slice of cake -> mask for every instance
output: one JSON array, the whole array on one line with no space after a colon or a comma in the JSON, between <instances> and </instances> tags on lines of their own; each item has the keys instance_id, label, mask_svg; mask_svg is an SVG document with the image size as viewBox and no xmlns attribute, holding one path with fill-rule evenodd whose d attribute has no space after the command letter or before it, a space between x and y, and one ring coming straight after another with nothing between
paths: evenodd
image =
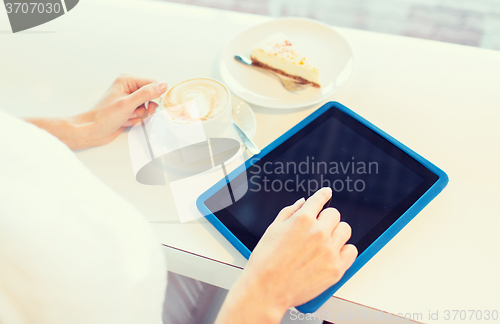
<instances>
[{"instance_id":1,"label":"slice of cake","mask_svg":"<svg viewBox=\"0 0 500 324\"><path fill-rule=\"evenodd\" d=\"M320 87L319 72L297 49L283 33L276 33L266 38L253 49L251 55L252 64L268 69L301 82L310 83L316 87Z\"/></svg>"}]
</instances>

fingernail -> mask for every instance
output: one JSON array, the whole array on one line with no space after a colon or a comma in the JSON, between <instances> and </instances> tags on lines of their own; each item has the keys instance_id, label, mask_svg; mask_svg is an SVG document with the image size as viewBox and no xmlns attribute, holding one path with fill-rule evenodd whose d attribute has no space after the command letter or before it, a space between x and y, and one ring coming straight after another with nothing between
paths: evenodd
<instances>
[{"instance_id":1,"label":"fingernail","mask_svg":"<svg viewBox=\"0 0 500 324\"><path fill-rule=\"evenodd\" d=\"M134 114L131 115L131 118L137 118L138 116L138 115L134 113Z\"/></svg>"},{"instance_id":2,"label":"fingernail","mask_svg":"<svg viewBox=\"0 0 500 324\"><path fill-rule=\"evenodd\" d=\"M324 187L320 189L322 191L330 195L331 193L332 195L332 189L329 187Z\"/></svg>"},{"instance_id":3,"label":"fingernail","mask_svg":"<svg viewBox=\"0 0 500 324\"><path fill-rule=\"evenodd\" d=\"M164 92L167 88L167 83L163 81L161 82L157 82L155 85L156 90L159 92Z\"/></svg>"},{"instance_id":4,"label":"fingernail","mask_svg":"<svg viewBox=\"0 0 500 324\"><path fill-rule=\"evenodd\" d=\"M305 201L305 198L303 197L299 199L294 203L295 204L293 205L298 204L302 202Z\"/></svg>"},{"instance_id":5,"label":"fingernail","mask_svg":"<svg viewBox=\"0 0 500 324\"><path fill-rule=\"evenodd\" d=\"M124 127L128 127L132 126L132 122L130 121L128 121L123 124Z\"/></svg>"}]
</instances>

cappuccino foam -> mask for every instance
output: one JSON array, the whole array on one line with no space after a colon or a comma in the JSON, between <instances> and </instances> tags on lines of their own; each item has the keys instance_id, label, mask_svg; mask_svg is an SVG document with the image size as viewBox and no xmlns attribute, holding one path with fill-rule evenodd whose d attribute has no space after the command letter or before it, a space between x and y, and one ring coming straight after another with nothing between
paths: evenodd
<instances>
[{"instance_id":1,"label":"cappuccino foam","mask_svg":"<svg viewBox=\"0 0 500 324\"><path fill-rule=\"evenodd\" d=\"M217 81L206 79L195 79L183 82L173 87L166 95L163 101L163 108L172 121L182 124L186 124L197 121L204 121L215 117L225 110L229 102L229 94L225 87Z\"/></svg>"}]
</instances>

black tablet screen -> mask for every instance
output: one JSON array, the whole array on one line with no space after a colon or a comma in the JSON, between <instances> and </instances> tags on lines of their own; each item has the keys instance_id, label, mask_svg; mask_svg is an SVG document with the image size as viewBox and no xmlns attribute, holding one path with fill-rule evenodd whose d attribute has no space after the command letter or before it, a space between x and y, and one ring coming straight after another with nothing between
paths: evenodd
<instances>
[{"instance_id":1,"label":"black tablet screen","mask_svg":"<svg viewBox=\"0 0 500 324\"><path fill-rule=\"evenodd\" d=\"M293 203L301 197L308 197L321 187L328 186L332 188L333 194L330 206L340 210L342 220L350 224L352 228L352 236L349 242L356 245L360 253L365 249L393 223L426 191L438 180L437 176L407 154L379 135L350 116L335 108L331 108L291 137L275 149L250 166L245 174L241 174L231 182L232 190L236 191L248 186L247 190L243 197L228 207L213 214L252 251L264 232L282 208ZM220 202L226 200L227 190L221 190L208 199L205 203L210 210L217 210Z\"/></svg>"}]
</instances>

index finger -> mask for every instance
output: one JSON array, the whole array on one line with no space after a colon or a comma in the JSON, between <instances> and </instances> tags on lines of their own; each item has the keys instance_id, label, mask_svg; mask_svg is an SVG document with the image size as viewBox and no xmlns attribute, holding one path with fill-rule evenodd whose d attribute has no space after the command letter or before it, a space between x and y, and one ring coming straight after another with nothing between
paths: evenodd
<instances>
[{"instance_id":1,"label":"index finger","mask_svg":"<svg viewBox=\"0 0 500 324\"><path fill-rule=\"evenodd\" d=\"M136 87L136 90L143 87L144 86L151 83L156 82L156 80L148 78L133 77L131 80L131 85Z\"/></svg>"},{"instance_id":2,"label":"index finger","mask_svg":"<svg viewBox=\"0 0 500 324\"><path fill-rule=\"evenodd\" d=\"M124 78L126 90L127 93L132 93L143 87L148 84L156 82L156 80L148 78L144 78L132 76L125 76Z\"/></svg>"},{"instance_id":3,"label":"index finger","mask_svg":"<svg viewBox=\"0 0 500 324\"><path fill-rule=\"evenodd\" d=\"M332 196L332 189L328 187L324 187L316 192L309 198L306 201L300 209L296 214L305 214L312 218L316 219L318 215L322 210L326 202L329 201Z\"/></svg>"}]
</instances>

